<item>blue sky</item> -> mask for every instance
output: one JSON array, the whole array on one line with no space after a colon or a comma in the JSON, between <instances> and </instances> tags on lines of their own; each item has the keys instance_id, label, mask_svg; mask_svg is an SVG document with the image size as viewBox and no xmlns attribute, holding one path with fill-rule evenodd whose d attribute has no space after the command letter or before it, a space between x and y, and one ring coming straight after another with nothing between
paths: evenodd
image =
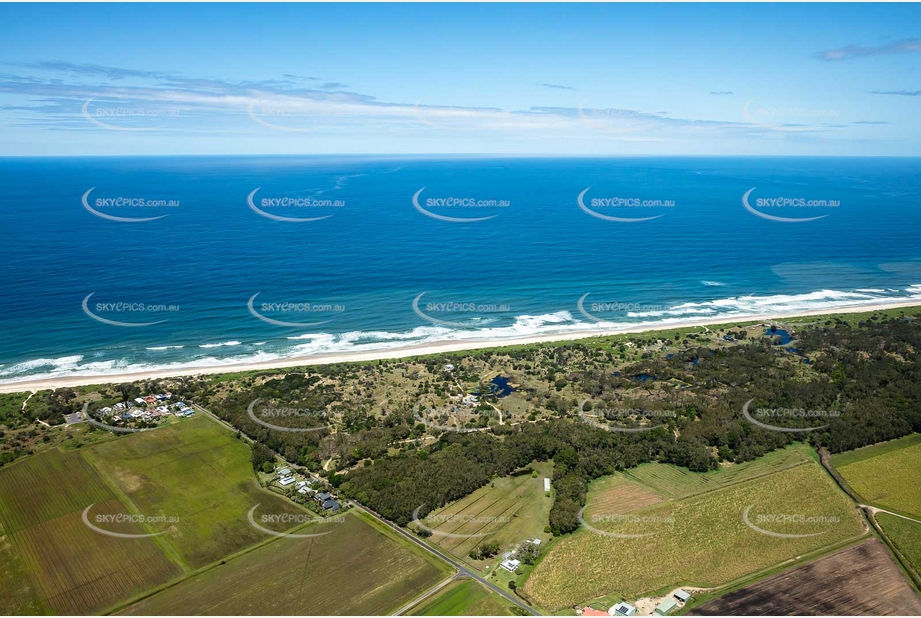
<instances>
[{"instance_id":1,"label":"blue sky","mask_svg":"<svg viewBox=\"0 0 921 618\"><path fill-rule=\"evenodd\" d=\"M921 8L916 4L801 4L633 5L611 4L209 4L4 5L0 6L0 39L4 44L0 73L0 155L455 153L562 155L921 155Z\"/></svg>"}]
</instances>

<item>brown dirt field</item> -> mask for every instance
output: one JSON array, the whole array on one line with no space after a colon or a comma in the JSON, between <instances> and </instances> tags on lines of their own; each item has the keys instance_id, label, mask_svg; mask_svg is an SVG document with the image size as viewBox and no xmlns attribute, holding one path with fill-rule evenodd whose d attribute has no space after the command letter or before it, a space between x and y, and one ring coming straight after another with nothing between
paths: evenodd
<instances>
[{"instance_id":1,"label":"brown dirt field","mask_svg":"<svg viewBox=\"0 0 921 618\"><path fill-rule=\"evenodd\" d=\"M732 616L791 615L872 616L895 615L921 615L921 600L911 587L880 541L875 539L869 539L860 544L748 586L719 598L707 602L689 611L687 615L727 615Z\"/></svg>"}]
</instances>

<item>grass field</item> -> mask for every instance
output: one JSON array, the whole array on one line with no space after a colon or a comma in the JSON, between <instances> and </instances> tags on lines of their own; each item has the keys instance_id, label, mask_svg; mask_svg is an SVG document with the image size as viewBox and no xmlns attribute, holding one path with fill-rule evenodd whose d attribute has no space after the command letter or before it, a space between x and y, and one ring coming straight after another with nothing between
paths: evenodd
<instances>
[{"instance_id":1,"label":"grass field","mask_svg":"<svg viewBox=\"0 0 921 618\"><path fill-rule=\"evenodd\" d=\"M469 495L430 514L423 523L436 532L428 539L433 544L483 570L489 561L474 561L468 557L469 551L484 541L497 541L503 551L514 547L528 538L535 537L547 540L551 536L543 530L548 525L552 499L546 496L543 487L543 478L552 478L553 462L539 462L531 465L537 476L529 474L499 478ZM478 535L468 537L447 535Z\"/></svg>"},{"instance_id":2,"label":"grass field","mask_svg":"<svg viewBox=\"0 0 921 618\"><path fill-rule=\"evenodd\" d=\"M857 449L836 454L831 456L830 461L834 467L839 469L849 464L867 459L921 443L921 434L916 433L897 439L875 444Z\"/></svg>"},{"instance_id":3,"label":"grass field","mask_svg":"<svg viewBox=\"0 0 921 618\"><path fill-rule=\"evenodd\" d=\"M627 514L653 505L663 501L663 496L654 490L631 479L627 476L622 474L616 474L593 481L589 487L591 498L591 504L586 509L587 516L593 513L616 514Z\"/></svg>"},{"instance_id":4,"label":"grass field","mask_svg":"<svg viewBox=\"0 0 921 618\"><path fill-rule=\"evenodd\" d=\"M677 585L715 587L865 532L854 506L818 464L811 461L764 476L679 500L663 502L634 511L630 517L597 521L598 507L592 503L599 493L590 492L586 513L593 513L591 525L600 531L645 536L633 538L612 538L584 528L557 543L528 579L523 590L545 610L554 610L614 593L630 599ZM743 514L750 505L749 520L765 531L782 534L815 534L807 537L781 538L756 531L743 521ZM790 521L789 516L821 519L817 521Z\"/></svg>"},{"instance_id":5,"label":"grass field","mask_svg":"<svg viewBox=\"0 0 921 618\"><path fill-rule=\"evenodd\" d=\"M894 441L898 444L887 443L863 452L861 458L836 468L847 484L869 504L921 518L921 486L918 482L918 473L921 468L921 440L912 436L910 440Z\"/></svg>"},{"instance_id":6,"label":"grass field","mask_svg":"<svg viewBox=\"0 0 921 618\"><path fill-rule=\"evenodd\" d=\"M725 466L718 470L700 474L669 464L651 463L643 464L628 471L627 476L645 485L670 498L678 499L716 489L799 465L813 459L810 448L802 444L798 444L771 452L757 459L743 463Z\"/></svg>"},{"instance_id":7,"label":"grass field","mask_svg":"<svg viewBox=\"0 0 921 618\"><path fill-rule=\"evenodd\" d=\"M902 554L916 572L921 574L921 524L898 517L884 513L876 513L877 521L889 539Z\"/></svg>"},{"instance_id":8,"label":"grass field","mask_svg":"<svg viewBox=\"0 0 921 618\"><path fill-rule=\"evenodd\" d=\"M88 459L146 516L161 515L179 520L159 539L168 542L191 569L202 567L248 546L265 540L267 536L249 525L246 514L254 505L261 504L258 514L304 514L300 507L259 487L252 471L249 446L210 419L199 416L181 423L153 431L128 435L87 450ZM270 528L282 527L265 524Z\"/></svg>"},{"instance_id":9,"label":"grass field","mask_svg":"<svg viewBox=\"0 0 921 618\"><path fill-rule=\"evenodd\" d=\"M153 586L164 583L180 575L181 569L168 559L156 542L150 538L130 539L107 536L92 530L82 522L83 510L92 505L93 515L124 515L132 513L117 497L79 451L61 451L56 449L23 460L0 470L0 521L6 534L6 542L18 557L17 564L5 564L2 568L14 575L11 580L4 579L1 584L5 603L23 603L12 613L23 613L34 607L47 608L65 614L83 614L97 612ZM149 531L134 522L105 526L115 532L142 534Z\"/></svg>"},{"instance_id":10,"label":"grass field","mask_svg":"<svg viewBox=\"0 0 921 618\"><path fill-rule=\"evenodd\" d=\"M921 615L921 600L909 585L881 542L876 539L868 539L857 545L752 584L691 609L687 615L742 616L783 615L816 616L852 616Z\"/></svg>"},{"instance_id":11,"label":"grass field","mask_svg":"<svg viewBox=\"0 0 921 618\"><path fill-rule=\"evenodd\" d=\"M312 524L295 532L307 534L329 527L330 534L307 539L283 538L252 550L143 600L128 608L125 613L139 615L385 615L404 605L448 575L447 566L437 562L420 548L406 546L363 516L351 512L342 517L342 523Z\"/></svg>"},{"instance_id":12,"label":"grass field","mask_svg":"<svg viewBox=\"0 0 921 618\"><path fill-rule=\"evenodd\" d=\"M458 579L452 581L435 595L412 609L407 615L432 616L492 616L515 615L511 610L511 604L476 581L469 579Z\"/></svg>"}]
</instances>

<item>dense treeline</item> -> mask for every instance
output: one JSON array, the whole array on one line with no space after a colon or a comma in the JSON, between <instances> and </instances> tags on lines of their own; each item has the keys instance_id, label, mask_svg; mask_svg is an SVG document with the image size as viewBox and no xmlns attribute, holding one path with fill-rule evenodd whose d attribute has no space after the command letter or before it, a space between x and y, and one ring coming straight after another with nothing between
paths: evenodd
<instances>
[{"instance_id":1,"label":"dense treeline","mask_svg":"<svg viewBox=\"0 0 921 618\"><path fill-rule=\"evenodd\" d=\"M671 377L693 381L694 390L657 393L655 404L675 411L660 428L638 433L611 432L579 421L576 400L568 401L571 413L558 420L493 428L490 433L446 434L427 451L388 457L350 472L341 490L400 524L408 523L416 506L423 515L484 485L494 476L502 476L535 460L554 459L556 499L549 520L554 534L567 533L579 527L577 515L585 500L587 483L594 478L651 461L670 463L698 472L716 468L720 461L744 462L801 439L836 453L921 430L921 367L917 350L921 349L921 329L917 320L899 319L878 323L871 321L854 328L841 321L830 320L823 326L800 333L800 352L815 359L807 371L803 371L802 359L770 338L720 350L701 348L661 360L647 359L630 370L655 374L660 382ZM590 371L569 371L564 376L602 404L630 401L636 386L629 379ZM779 416L768 421L776 426L823 427L813 432L794 434L763 429L747 421L740 412L748 400L754 400L752 407L811 412L817 416Z\"/></svg>"}]
</instances>

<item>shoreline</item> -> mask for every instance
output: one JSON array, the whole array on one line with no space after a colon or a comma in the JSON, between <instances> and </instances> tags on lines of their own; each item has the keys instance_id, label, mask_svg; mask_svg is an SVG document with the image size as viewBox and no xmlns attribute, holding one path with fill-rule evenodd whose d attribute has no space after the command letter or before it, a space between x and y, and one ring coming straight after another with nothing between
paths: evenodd
<instances>
[{"instance_id":1,"label":"shoreline","mask_svg":"<svg viewBox=\"0 0 921 618\"><path fill-rule=\"evenodd\" d=\"M803 313L798 311L727 318L701 318L658 325L640 325L590 329L566 333L536 335L505 339L481 340L456 340L413 344L401 347L359 352L336 352L289 358L180 369L168 369L106 374L64 376L13 381L0 383L0 393L13 393L80 386L123 383L144 380L231 373L367 361L401 359L443 353L491 349L513 346L581 340L596 337L657 332L693 327L718 326L729 324L857 313L863 313L902 308L921 307L921 300L915 299L840 308L831 308Z\"/></svg>"}]
</instances>

